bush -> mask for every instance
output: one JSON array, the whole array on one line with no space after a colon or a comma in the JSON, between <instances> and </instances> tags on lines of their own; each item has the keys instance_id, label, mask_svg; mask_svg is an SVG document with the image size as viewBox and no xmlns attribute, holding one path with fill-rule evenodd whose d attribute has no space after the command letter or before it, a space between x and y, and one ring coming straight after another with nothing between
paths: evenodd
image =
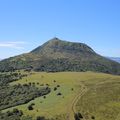
<instances>
[{"instance_id":1,"label":"bush","mask_svg":"<svg viewBox=\"0 0 120 120\"><path fill-rule=\"evenodd\" d=\"M83 117L81 113L75 113L74 118L76 119L74 120L79 120L83 119Z\"/></svg>"},{"instance_id":2,"label":"bush","mask_svg":"<svg viewBox=\"0 0 120 120\"><path fill-rule=\"evenodd\" d=\"M57 87L54 87L54 91L58 90L57 89Z\"/></svg>"},{"instance_id":3,"label":"bush","mask_svg":"<svg viewBox=\"0 0 120 120\"><path fill-rule=\"evenodd\" d=\"M72 91L75 89L71 88L71 92Z\"/></svg>"},{"instance_id":4,"label":"bush","mask_svg":"<svg viewBox=\"0 0 120 120\"><path fill-rule=\"evenodd\" d=\"M28 110L33 110L33 107L32 106L28 106Z\"/></svg>"},{"instance_id":5,"label":"bush","mask_svg":"<svg viewBox=\"0 0 120 120\"><path fill-rule=\"evenodd\" d=\"M52 82L57 82L55 80Z\"/></svg>"},{"instance_id":6,"label":"bush","mask_svg":"<svg viewBox=\"0 0 120 120\"><path fill-rule=\"evenodd\" d=\"M49 86L49 84L46 84L46 86Z\"/></svg>"},{"instance_id":7,"label":"bush","mask_svg":"<svg viewBox=\"0 0 120 120\"><path fill-rule=\"evenodd\" d=\"M41 117L39 116L35 119L38 120L45 120L45 117Z\"/></svg>"},{"instance_id":8,"label":"bush","mask_svg":"<svg viewBox=\"0 0 120 120\"><path fill-rule=\"evenodd\" d=\"M84 118L83 117L81 113L78 113L78 117L80 118Z\"/></svg>"},{"instance_id":9,"label":"bush","mask_svg":"<svg viewBox=\"0 0 120 120\"><path fill-rule=\"evenodd\" d=\"M94 115L93 117L92 115L91 119L95 119Z\"/></svg>"},{"instance_id":10,"label":"bush","mask_svg":"<svg viewBox=\"0 0 120 120\"><path fill-rule=\"evenodd\" d=\"M43 96L44 100L46 97L47 96Z\"/></svg>"},{"instance_id":11,"label":"bush","mask_svg":"<svg viewBox=\"0 0 120 120\"><path fill-rule=\"evenodd\" d=\"M39 85L39 82L37 82L37 85Z\"/></svg>"},{"instance_id":12,"label":"bush","mask_svg":"<svg viewBox=\"0 0 120 120\"><path fill-rule=\"evenodd\" d=\"M57 87L60 87L60 85L57 85Z\"/></svg>"},{"instance_id":13,"label":"bush","mask_svg":"<svg viewBox=\"0 0 120 120\"><path fill-rule=\"evenodd\" d=\"M33 105L32 104L28 106L28 110L33 110Z\"/></svg>"},{"instance_id":14,"label":"bush","mask_svg":"<svg viewBox=\"0 0 120 120\"><path fill-rule=\"evenodd\" d=\"M61 93L56 94L59 96L60 96L63 94Z\"/></svg>"},{"instance_id":15,"label":"bush","mask_svg":"<svg viewBox=\"0 0 120 120\"><path fill-rule=\"evenodd\" d=\"M13 112L17 114L18 112L19 114L19 110L15 108L14 107Z\"/></svg>"}]
</instances>

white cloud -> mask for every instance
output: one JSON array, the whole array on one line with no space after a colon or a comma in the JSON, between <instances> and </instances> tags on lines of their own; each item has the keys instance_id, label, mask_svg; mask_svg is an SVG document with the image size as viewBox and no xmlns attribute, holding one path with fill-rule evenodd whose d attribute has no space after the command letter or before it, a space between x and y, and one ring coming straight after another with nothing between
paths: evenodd
<instances>
[{"instance_id":1,"label":"white cloud","mask_svg":"<svg viewBox=\"0 0 120 120\"><path fill-rule=\"evenodd\" d=\"M14 41L12 42L0 42L0 48L3 47L7 48L20 49L24 49L23 45L26 43L23 41Z\"/></svg>"}]
</instances>

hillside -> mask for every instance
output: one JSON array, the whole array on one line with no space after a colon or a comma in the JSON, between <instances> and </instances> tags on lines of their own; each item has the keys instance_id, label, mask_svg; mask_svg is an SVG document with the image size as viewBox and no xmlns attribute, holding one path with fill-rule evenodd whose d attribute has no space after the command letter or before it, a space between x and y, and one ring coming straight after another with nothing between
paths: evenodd
<instances>
[{"instance_id":1,"label":"hillside","mask_svg":"<svg viewBox=\"0 0 120 120\"><path fill-rule=\"evenodd\" d=\"M0 103L2 106L1 105L0 109L4 108L9 105L14 107L11 107L0 111L7 114L3 119L1 119L2 116L0 115L0 120L14 120L18 120L19 116L18 111L16 115L17 119L15 118L14 114L10 114L10 111L16 111L16 109L23 112L22 116L20 116L20 120L94 120L108 120L119 120L120 112L120 106L119 102L120 94L120 76L101 73L87 72L59 72L55 73L37 72L32 72L32 74L22 78L22 79L16 81L10 82L10 84L9 88L4 87L6 88L0 90L1 97L3 94L4 96L0 98ZM51 89L50 93L47 94L43 96L38 96L24 104L19 102L23 102L36 92L36 88L41 91L41 87L47 88L46 87L47 85ZM75 119L74 116L74 112L76 113L80 113L83 118L84 119ZM38 116L44 117L47 119L37 119ZM28 109L31 104L33 109ZM16 105L12 104L10 103L16 103ZM5 95L9 95L6 97L4 97ZM28 87L28 89L25 88ZM12 88L15 87L14 89Z\"/></svg>"},{"instance_id":2,"label":"hillside","mask_svg":"<svg viewBox=\"0 0 120 120\"><path fill-rule=\"evenodd\" d=\"M58 72L59 71L91 71L102 72L112 74L120 74L120 64L99 55L91 48L85 44L81 43L76 43L64 41L57 38L54 38L33 50L30 53L24 54L6 59L1 61L0 64L0 71L7 71L21 69L32 69L36 71Z\"/></svg>"}]
</instances>

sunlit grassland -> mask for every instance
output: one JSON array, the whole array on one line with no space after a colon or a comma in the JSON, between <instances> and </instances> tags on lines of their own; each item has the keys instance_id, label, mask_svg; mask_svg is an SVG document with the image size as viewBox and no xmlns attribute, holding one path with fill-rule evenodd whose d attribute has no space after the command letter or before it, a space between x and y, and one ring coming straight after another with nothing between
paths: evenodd
<instances>
[{"instance_id":1,"label":"sunlit grassland","mask_svg":"<svg viewBox=\"0 0 120 120\"><path fill-rule=\"evenodd\" d=\"M120 77L116 76L109 76L106 80L105 76L100 82L99 79L95 82L96 81L90 81L88 82L86 81L87 84L89 89L87 93L83 95L81 99L78 102L76 106L77 110L78 111L83 115L86 120L92 120L93 115L95 119L96 120L118 120L118 116L120 116Z\"/></svg>"},{"instance_id":2,"label":"sunlit grassland","mask_svg":"<svg viewBox=\"0 0 120 120\"><path fill-rule=\"evenodd\" d=\"M48 85L51 89L51 93L47 95L46 94L46 98L40 97L33 100L26 104L14 107L23 111L25 115L29 115L34 117L32 118L36 118L36 116L44 116L48 118L54 118L61 115L63 116L58 120L66 120L66 115L68 111L69 106L70 106L72 101L76 95L80 92L81 88L81 84L87 85L85 86L88 87L88 92L81 98L76 106L77 110L83 114L86 118L86 119L90 120L92 115L94 115L96 119L97 120L107 120L109 119L106 119L110 117L105 117L103 116L108 116L113 115L109 120L114 120L115 117L120 109L120 105L119 101L120 97L120 85L119 80L120 82L120 77L118 76L111 75L107 74L90 72L59 72L55 73L37 72L32 72L32 74L27 77L25 77L20 80L11 83L10 85L21 84L26 84L33 83L38 87L40 87ZM32 104L30 103L35 103L34 108L32 111L28 110L28 105ZM57 85L61 85L59 86L55 92L54 89ZM57 96L57 92L58 94L59 92L63 94L61 96ZM13 109L14 108L10 108L9 110ZM6 111L9 109L5 110Z\"/></svg>"}]
</instances>

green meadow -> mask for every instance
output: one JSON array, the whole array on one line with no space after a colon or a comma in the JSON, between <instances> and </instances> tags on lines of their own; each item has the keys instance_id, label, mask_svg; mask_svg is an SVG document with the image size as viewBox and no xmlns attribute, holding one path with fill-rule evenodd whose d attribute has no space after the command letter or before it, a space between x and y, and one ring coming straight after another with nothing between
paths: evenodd
<instances>
[{"instance_id":1,"label":"green meadow","mask_svg":"<svg viewBox=\"0 0 120 120\"><path fill-rule=\"evenodd\" d=\"M23 111L25 117L26 115L34 117L33 118L34 120L38 116L44 116L47 118L55 120L74 120L72 115L74 111L77 112L81 113L83 117L83 120L93 120L91 119L100 120L117 120L119 115L120 107L120 76L111 75L107 74L90 72L58 72L54 73L38 72L33 72L28 76L23 78L17 81L11 82L10 85L23 84L33 84L37 87L49 86L51 88L51 92L47 95L45 96L39 97L33 100L26 104L21 105L4 110L3 112L16 108ZM28 110L28 106L33 103L34 103L33 110Z\"/></svg>"}]
</instances>

